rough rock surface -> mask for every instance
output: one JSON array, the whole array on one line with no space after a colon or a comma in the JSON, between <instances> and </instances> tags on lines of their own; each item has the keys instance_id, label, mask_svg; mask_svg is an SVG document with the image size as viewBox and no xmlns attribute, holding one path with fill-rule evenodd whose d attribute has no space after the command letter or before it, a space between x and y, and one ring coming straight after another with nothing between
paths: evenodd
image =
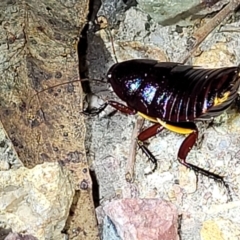
<instances>
[{"instance_id":1,"label":"rough rock surface","mask_svg":"<svg viewBox=\"0 0 240 240\"><path fill-rule=\"evenodd\" d=\"M63 239L63 234L61 234L66 222L72 202L74 194L74 186L72 182L72 178L69 171L63 168L57 163L45 163L32 168L34 169L29 169L22 167L16 170L8 171L1 171L0 186L0 227L11 228L13 232L17 232L21 233L30 234L39 239Z\"/></svg>"},{"instance_id":2,"label":"rough rock surface","mask_svg":"<svg viewBox=\"0 0 240 240\"><path fill-rule=\"evenodd\" d=\"M12 169L19 167L21 163L28 168L32 168L44 162L61 162L62 166L70 170L73 177L76 192L69 217L64 232L71 238L76 236L80 239L85 239L85 235L90 239L97 239L98 232L92 198L92 184L86 159L84 142L85 136L85 128L84 117L81 113L83 96L81 84L73 80L78 80L79 63L77 46L81 31L85 25L88 12L89 0L69 1L47 0L39 1L27 0L25 1L1 1L0 8L0 53L0 119L3 131L0 135L0 170L10 170L8 175L14 177L16 172L11 173ZM52 230L60 232L64 224L67 212L72 196L64 193L60 198L63 205L61 211L65 218L59 217L58 221L63 221L61 225L57 230L55 220L48 223L43 230L41 217L46 217L44 212L40 218L40 227L35 234L39 235L39 229L43 231L42 235ZM13 201L11 205L12 210L10 219L17 224L13 229L17 229L20 223L16 222L23 217L31 219L30 225L37 221L33 221L39 208L27 211L24 216L19 209L18 201ZM21 187L11 194L17 194L25 199L25 194L32 194L37 191L32 183L33 191L29 185ZM41 204L40 210L44 209L48 210L55 202L46 201L40 197L40 199L35 199L35 203ZM55 194L61 194L54 187ZM11 184L8 188L12 188Z\"/></svg>"},{"instance_id":3,"label":"rough rock surface","mask_svg":"<svg viewBox=\"0 0 240 240\"><path fill-rule=\"evenodd\" d=\"M115 226L120 237L125 240L151 240L155 239L170 240L175 240L179 239L177 230L178 226L177 222L178 218L178 214L176 208L173 204L163 201L159 199L123 199L121 200L117 200L109 203L103 207L103 210L107 216L108 216Z\"/></svg>"},{"instance_id":4,"label":"rough rock surface","mask_svg":"<svg viewBox=\"0 0 240 240\"><path fill-rule=\"evenodd\" d=\"M16 233L9 233L5 239L3 240L37 240L37 238L36 238L31 235L24 235Z\"/></svg>"},{"instance_id":5,"label":"rough rock surface","mask_svg":"<svg viewBox=\"0 0 240 240\"><path fill-rule=\"evenodd\" d=\"M136 151L136 162L134 162L134 177L131 183L126 181L125 175L128 164L129 151L132 147L131 138L136 120L136 116L128 116L118 113L110 117L97 117L88 121L88 150L100 187L99 196L102 202L118 198L149 198L164 199L173 203L182 214L181 235L181 240L199 240L203 237L210 236L212 227L227 239L237 239L237 235L240 218L236 213L240 211L240 176L239 160L240 156L240 148L239 144L240 126L239 109L233 108L216 119L212 127L204 128L204 139L200 148L194 147L186 160L223 177L231 188L233 202L228 202L227 191L223 186L208 178L194 173L181 166L177 160L177 155L179 148L185 137L168 131L164 131L150 139L147 143L150 150L158 160L158 168L153 174L145 175L152 166L141 151ZM165 53L170 61L178 62L188 50L188 42L194 32L198 32L199 27L210 21L218 9L206 8L212 13L205 17L191 21L188 25L182 25L178 22L169 26L162 26L136 6L128 9L118 29L112 30L113 42L106 42L103 34L99 34L90 44L91 48L89 52L90 72L91 77L99 79L106 76L107 71L111 65L115 63L112 45L115 47L118 61L126 60L122 56L127 55L133 58L150 58L150 56L140 54L131 56L132 50L128 45L133 41L137 41L144 46L149 45ZM199 65L203 67L218 67L238 65L240 61L240 51L239 12L233 17L224 21L205 40L189 60L188 64ZM117 97L109 91L105 85L105 94L109 99L119 101ZM101 95L101 91L95 91L96 95ZM111 24L112 14L108 16ZM221 4L226 1L217 1ZM197 1L200 3L208 1ZM164 60L154 57L160 61ZM212 225L210 221L215 221Z\"/></svg>"}]
</instances>

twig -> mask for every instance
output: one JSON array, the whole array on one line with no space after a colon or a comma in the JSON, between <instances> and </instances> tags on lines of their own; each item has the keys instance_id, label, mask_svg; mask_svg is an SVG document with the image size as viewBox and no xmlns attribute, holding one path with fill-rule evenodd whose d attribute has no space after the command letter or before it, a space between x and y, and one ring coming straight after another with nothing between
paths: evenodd
<instances>
[{"instance_id":1,"label":"twig","mask_svg":"<svg viewBox=\"0 0 240 240\"><path fill-rule=\"evenodd\" d=\"M203 26L196 31L191 38L190 41L192 41L186 55L185 55L178 60L178 62L185 63L194 52L196 49L211 32L223 21L227 19L234 10L240 5L240 1L238 0L231 0L219 13Z\"/></svg>"},{"instance_id":2,"label":"twig","mask_svg":"<svg viewBox=\"0 0 240 240\"><path fill-rule=\"evenodd\" d=\"M127 161L125 176L126 181L128 182L132 182L134 178L134 167L136 156L137 141L137 137L141 129L145 119L138 117L136 121L136 123L133 132L132 131L131 143L128 160Z\"/></svg>"}]
</instances>

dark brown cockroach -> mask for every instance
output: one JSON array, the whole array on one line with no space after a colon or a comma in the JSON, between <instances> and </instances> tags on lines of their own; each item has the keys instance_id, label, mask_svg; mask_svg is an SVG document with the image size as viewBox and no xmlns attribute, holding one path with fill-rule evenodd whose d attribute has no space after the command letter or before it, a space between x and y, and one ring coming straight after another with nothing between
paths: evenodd
<instances>
[{"instance_id":1,"label":"dark brown cockroach","mask_svg":"<svg viewBox=\"0 0 240 240\"><path fill-rule=\"evenodd\" d=\"M195 122L198 121L212 121L212 119L220 115L236 100L238 96L237 92L240 84L240 66L211 69L209 69L172 62L159 62L155 60L143 59L136 59L114 64L109 70L107 74L107 80L111 85L116 95L127 105L114 101L108 101L98 109L88 109L82 112L88 115L97 115L109 105L123 113L131 115L137 114L155 124L141 132L138 136L137 142L139 147L153 163L154 167L153 172L157 167L157 160L144 144L145 141L165 129L181 134L187 135L180 147L178 153L178 161L188 168L196 172L223 183L228 188L227 184L224 181L223 177L187 162L186 159L188 154L198 139L199 132ZM96 82L101 80L92 80ZM113 45L113 53L115 51Z\"/></svg>"},{"instance_id":2,"label":"dark brown cockroach","mask_svg":"<svg viewBox=\"0 0 240 240\"><path fill-rule=\"evenodd\" d=\"M178 152L178 161L186 167L206 176L221 182L227 187L227 184L223 181L223 177L198 167L186 161L186 157L198 139L198 130L195 122L199 120L205 121L209 121L223 113L233 102L238 96L237 92L240 84L240 66L211 69L191 66L173 62L159 62L155 60L139 59L114 64L109 70L107 74L107 80L111 85L116 94L126 105L113 101L109 101L100 108L99 112L109 105L126 114L137 114L154 123L153 125L142 132L138 136L138 145L147 156L155 164L154 171L157 166L157 160L143 143L144 141L165 129L181 134L187 135Z\"/></svg>"}]
</instances>

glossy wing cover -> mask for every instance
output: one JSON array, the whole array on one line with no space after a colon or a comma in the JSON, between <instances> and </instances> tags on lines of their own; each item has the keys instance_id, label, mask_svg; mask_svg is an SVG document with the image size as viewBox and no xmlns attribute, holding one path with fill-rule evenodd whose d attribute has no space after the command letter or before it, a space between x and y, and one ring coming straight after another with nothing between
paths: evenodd
<instances>
[{"instance_id":1,"label":"glossy wing cover","mask_svg":"<svg viewBox=\"0 0 240 240\"><path fill-rule=\"evenodd\" d=\"M131 60L116 64L111 67L108 73L108 79L118 97L127 103L128 106L142 113L154 118L159 118L164 121L171 122L186 122L201 119L206 119L220 115L223 111L229 107L236 97L240 82L239 67L229 67L214 69L207 69L199 67L189 66L183 65L179 63L169 62L159 62L152 60L138 59L140 60Z\"/></svg>"}]
</instances>

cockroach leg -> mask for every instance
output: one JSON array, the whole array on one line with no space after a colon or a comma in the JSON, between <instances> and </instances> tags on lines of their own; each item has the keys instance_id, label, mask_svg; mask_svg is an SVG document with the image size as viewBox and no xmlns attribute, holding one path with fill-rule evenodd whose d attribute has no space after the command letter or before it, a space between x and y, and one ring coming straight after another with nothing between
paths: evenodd
<instances>
[{"instance_id":1,"label":"cockroach leg","mask_svg":"<svg viewBox=\"0 0 240 240\"><path fill-rule=\"evenodd\" d=\"M154 136L162 131L164 128L161 124L157 123L144 130L138 135L138 140L139 142L143 142Z\"/></svg>"},{"instance_id":2,"label":"cockroach leg","mask_svg":"<svg viewBox=\"0 0 240 240\"><path fill-rule=\"evenodd\" d=\"M239 114L240 110L240 95L238 94L234 103L237 111L238 111Z\"/></svg>"},{"instance_id":3,"label":"cockroach leg","mask_svg":"<svg viewBox=\"0 0 240 240\"><path fill-rule=\"evenodd\" d=\"M133 115L137 114L137 111L132 108L129 107L125 105L115 101L110 100L106 103L111 106L117 110L125 114L129 115Z\"/></svg>"},{"instance_id":4,"label":"cockroach leg","mask_svg":"<svg viewBox=\"0 0 240 240\"><path fill-rule=\"evenodd\" d=\"M137 111L125 105L115 101L109 100L103 104L98 108L91 108L93 109L87 108L86 110L82 111L83 114L88 115L95 116L99 114L109 105L116 109L117 110L125 114L130 115L134 115L138 112Z\"/></svg>"},{"instance_id":5,"label":"cockroach leg","mask_svg":"<svg viewBox=\"0 0 240 240\"><path fill-rule=\"evenodd\" d=\"M93 107L95 108L89 108L89 107L82 111L81 113L88 116L95 116L99 114L103 111L104 111L104 110L108 105L108 103L105 103L103 104L98 108Z\"/></svg>"},{"instance_id":6,"label":"cockroach leg","mask_svg":"<svg viewBox=\"0 0 240 240\"><path fill-rule=\"evenodd\" d=\"M138 141L137 143L139 147L147 157L154 165L154 167L150 172L145 174L146 175L153 173L157 168L157 160L150 151L144 144L144 140L145 141L150 138L161 132L164 128L161 124L157 123L155 124L141 132L138 136Z\"/></svg>"},{"instance_id":7,"label":"cockroach leg","mask_svg":"<svg viewBox=\"0 0 240 240\"><path fill-rule=\"evenodd\" d=\"M208 177L213 179L218 182L224 185L227 190L228 194L228 197L229 195L231 200L231 193L228 184L225 182L223 177L216 174L203 169L190 163L186 162L186 158L188 154L196 143L198 138L198 131L196 125L195 128L192 129L192 133L189 134L185 139L180 147L178 154L178 161L183 165L197 173Z\"/></svg>"},{"instance_id":8,"label":"cockroach leg","mask_svg":"<svg viewBox=\"0 0 240 240\"><path fill-rule=\"evenodd\" d=\"M139 147L142 151L147 157L147 158L153 162L154 166L152 170L149 172L144 174L147 175L148 175L154 172L155 172L155 171L157 168L157 160L153 155L149 149L142 143L144 142L138 141L138 145Z\"/></svg>"}]
</instances>

